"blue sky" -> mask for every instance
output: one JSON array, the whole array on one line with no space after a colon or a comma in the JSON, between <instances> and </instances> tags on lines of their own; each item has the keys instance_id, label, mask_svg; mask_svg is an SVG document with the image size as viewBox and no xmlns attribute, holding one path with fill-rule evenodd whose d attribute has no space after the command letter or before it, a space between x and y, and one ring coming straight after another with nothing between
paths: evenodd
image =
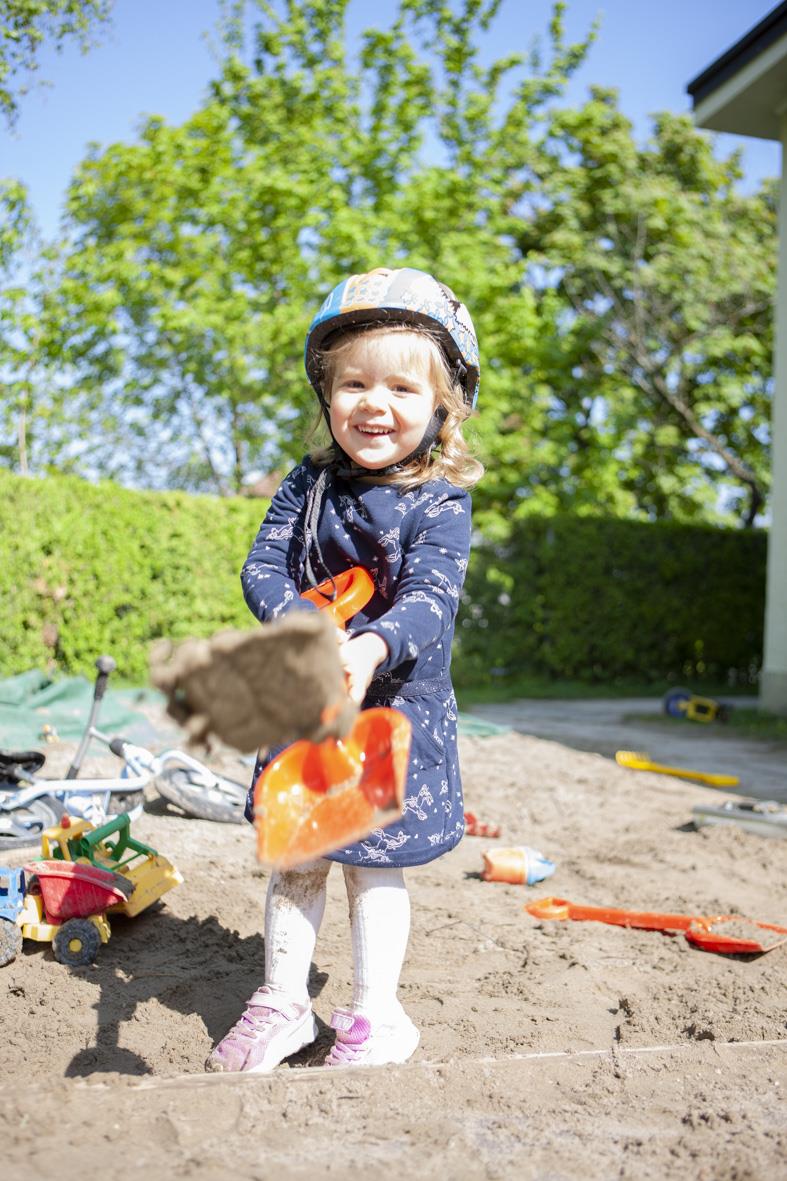
<instances>
[{"instance_id":1,"label":"blue sky","mask_svg":"<svg viewBox=\"0 0 787 1181\"><path fill-rule=\"evenodd\" d=\"M19 176L28 186L39 223L46 234L55 233L66 185L88 142L131 141L144 114L158 114L175 123L183 120L196 108L217 65L204 35L215 29L220 0L116 0L112 25L101 45L85 56L73 48L42 54L40 75L52 84L25 96L16 133L0 130L0 175ZM580 0L569 0L566 31L572 40L582 35L597 15L602 19L600 33L588 59L570 85L569 102L580 102L593 82L618 87L622 106L642 139L648 134L650 113L660 110L686 111L691 108L685 85L776 5L773 0ZM552 6L550 0L505 0L484 50L491 57L528 48L544 32ZM743 147L747 188L779 169L778 144L749 138L719 136L719 151ZM395 0L352 0L349 23L352 34L369 24L386 25L396 8Z\"/></svg>"}]
</instances>

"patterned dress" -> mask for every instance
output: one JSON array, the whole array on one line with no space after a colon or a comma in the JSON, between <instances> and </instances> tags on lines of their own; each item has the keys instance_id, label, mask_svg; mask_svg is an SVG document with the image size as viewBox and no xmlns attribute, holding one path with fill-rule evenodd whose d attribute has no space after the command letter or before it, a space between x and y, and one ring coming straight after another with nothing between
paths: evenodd
<instances>
[{"instance_id":1,"label":"patterned dress","mask_svg":"<svg viewBox=\"0 0 787 1181\"><path fill-rule=\"evenodd\" d=\"M385 828L373 831L367 838L329 854L330 859L354 865L403 867L426 863L456 846L464 832L463 803L457 751L457 709L450 678L451 643L470 548L471 504L469 493L440 478L405 492L393 486L336 478L328 482L316 535L327 567L335 575L356 564L367 568L375 582L375 594L347 626L348 636L373 631L386 641L390 654L376 673L362 706L391 706L403 712L412 722L412 738L403 817ZM284 479L271 504L240 576L246 602L259 621L270 621L293 609L309 609L299 596L306 587L304 572L304 505L320 470L307 458ZM255 767L255 779L264 762Z\"/></svg>"}]
</instances>

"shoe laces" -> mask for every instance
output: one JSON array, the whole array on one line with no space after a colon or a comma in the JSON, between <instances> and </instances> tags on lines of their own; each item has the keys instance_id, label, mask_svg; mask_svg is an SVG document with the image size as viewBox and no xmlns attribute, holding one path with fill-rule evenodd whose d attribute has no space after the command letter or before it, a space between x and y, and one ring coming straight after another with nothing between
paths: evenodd
<instances>
[{"instance_id":1,"label":"shoe laces","mask_svg":"<svg viewBox=\"0 0 787 1181\"><path fill-rule=\"evenodd\" d=\"M272 1025L279 1014L274 1010L267 1008L249 1008L244 1011L232 1032L233 1035L254 1039L260 1033Z\"/></svg>"},{"instance_id":2,"label":"shoe laces","mask_svg":"<svg viewBox=\"0 0 787 1181\"><path fill-rule=\"evenodd\" d=\"M272 1026L276 1024L278 1019L289 1019L284 1011L271 1006L254 1003L261 994L255 993L238 1021L228 1036L255 1040L261 1033L265 1032Z\"/></svg>"}]
</instances>

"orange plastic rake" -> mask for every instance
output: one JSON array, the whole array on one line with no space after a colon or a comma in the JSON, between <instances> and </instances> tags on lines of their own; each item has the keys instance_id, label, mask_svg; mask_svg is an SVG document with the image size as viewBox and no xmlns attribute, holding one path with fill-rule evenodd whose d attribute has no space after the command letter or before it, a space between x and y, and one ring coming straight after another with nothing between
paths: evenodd
<instances>
[{"instance_id":1,"label":"orange plastic rake","mask_svg":"<svg viewBox=\"0 0 787 1181\"><path fill-rule=\"evenodd\" d=\"M365 710L357 716L349 734L342 740L331 738L319 743L300 741L289 746L264 769L254 786L254 802L258 860L279 868L289 868L343 847L394 821L402 813L411 735L410 721L396 709L381 707ZM370 599L375 587L368 572L356 566L303 595L331 614L340 628Z\"/></svg>"},{"instance_id":2,"label":"orange plastic rake","mask_svg":"<svg viewBox=\"0 0 787 1181\"><path fill-rule=\"evenodd\" d=\"M669 932L681 931L689 942L705 950L725 954L754 954L769 951L787 941L787 928L734 915L703 916L633 911L613 908L577 905L561 898L546 897L525 905L524 909L534 917L544 919L584 921L588 920L629 927Z\"/></svg>"}]
</instances>

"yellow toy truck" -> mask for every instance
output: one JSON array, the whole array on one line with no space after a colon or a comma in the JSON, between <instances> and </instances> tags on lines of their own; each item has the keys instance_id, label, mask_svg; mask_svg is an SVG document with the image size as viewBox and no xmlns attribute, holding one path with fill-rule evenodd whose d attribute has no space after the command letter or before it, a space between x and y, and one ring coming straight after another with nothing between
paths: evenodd
<instances>
[{"instance_id":1,"label":"yellow toy truck","mask_svg":"<svg viewBox=\"0 0 787 1181\"><path fill-rule=\"evenodd\" d=\"M61 824L45 829L41 837L42 857L19 870L0 869L0 877L8 877L9 894L14 896L15 925L18 933L13 935L5 925L11 923L10 915L5 916L0 963L8 963L21 948L22 938L52 942L55 958L72 968L93 963L101 944L107 942L111 933L107 914L120 912L133 918L184 879L165 857L131 836L129 815L123 814L96 828L89 821L63 816Z\"/></svg>"}]
</instances>

